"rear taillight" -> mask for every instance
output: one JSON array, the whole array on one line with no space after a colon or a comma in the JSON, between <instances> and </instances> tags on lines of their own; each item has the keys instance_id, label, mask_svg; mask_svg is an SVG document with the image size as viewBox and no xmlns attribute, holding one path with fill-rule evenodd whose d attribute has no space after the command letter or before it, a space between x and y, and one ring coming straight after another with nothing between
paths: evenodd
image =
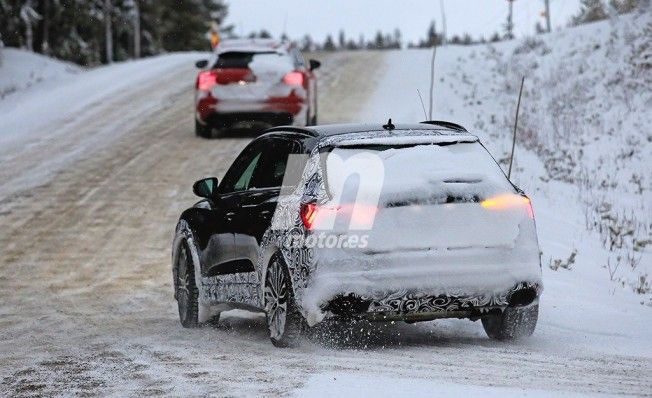
<instances>
[{"instance_id":1,"label":"rear taillight","mask_svg":"<svg viewBox=\"0 0 652 398\"><path fill-rule=\"evenodd\" d=\"M315 227L328 229L333 227L335 222L335 218L339 216L345 217L349 222L350 229L370 229L373 225L378 209L376 206L372 206L360 204L345 204L338 206L319 205L315 203L306 203L301 205L300 210L300 215L303 225L309 230L317 228Z\"/></svg>"},{"instance_id":2,"label":"rear taillight","mask_svg":"<svg viewBox=\"0 0 652 398\"><path fill-rule=\"evenodd\" d=\"M512 209L520 207L525 207L530 218L534 218L534 213L530 199L526 196L514 194L504 194L496 196L484 200L480 203L483 208L494 210L503 210Z\"/></svg>"},{"instance_id":3,"label":"rear taillight","mask_svg":"<svg viewBox=\"0 0 652 398\"><path fill-rule=\"evenodd\" d=\"M303 73L295 71L294 72L290 72L285 75L282 80L284 84L291 86L302 86L304 82L304 77Z\"/></svg>"},{"instance_id":4,"label":"rear taillight","mask_svg":"<svg viewBox=\"0 0 652 398\"><path fill-rule=\"evenodd\" d=\"M196 88L201 91L208 91L217 84L217 73L213 71L203 71L198 74Z\"/></svg>"},{"instance_id":5,"label":"rear taillight","mask_svg":"<svg viewBox=\"0 0 652 398\"><path fill-rule=\"evenodd\" d=\"M315 203L303 203L300 208L300 215L302 222L306 229L311 230L314 226L318 211L318 205Z\"/></svg>"}]
</instances>

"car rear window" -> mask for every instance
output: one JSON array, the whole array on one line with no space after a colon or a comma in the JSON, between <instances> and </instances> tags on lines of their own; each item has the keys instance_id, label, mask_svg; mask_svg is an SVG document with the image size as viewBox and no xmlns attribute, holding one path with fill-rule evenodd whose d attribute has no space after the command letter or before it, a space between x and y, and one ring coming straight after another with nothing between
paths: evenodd
<instances>
[{"instance_id":1,"label":"car rear window","mask_svg":"<svg viewBox=\"0 0 652 398\"><path fill-rule=\"evenodd\" d=\"M360 194L365 195L365 190L381 189L380 198L385 205L400 203L421 203L474 202L499 193L515 192L515 190L493 158L479 142L460 142L462 143L384 145L380 144L324 148L321 159L327 190L332 197L354 197Z\"/></svg>"},{"instance_id":2,"label":"car rear window","mask_svg":"<svg viewBox=\"0 0 652 398\"><path fill-rule=\"evenodd\" d=\"M247 69L252 69L252 64L275 65L280 68L293 68L293 60L288 54L271 51L269 52L227 52L219 55L213 67L214 68Z\"/></svg>"}]
</instances>

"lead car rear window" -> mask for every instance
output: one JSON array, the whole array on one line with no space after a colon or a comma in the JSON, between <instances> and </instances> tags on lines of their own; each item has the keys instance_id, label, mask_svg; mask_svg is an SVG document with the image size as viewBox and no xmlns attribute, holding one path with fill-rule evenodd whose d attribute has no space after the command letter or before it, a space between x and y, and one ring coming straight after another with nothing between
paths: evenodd
<instances>
[{"instance_id":1,"label":"lead car rear window","mask_svg":"<svg viewBox=\"0 0 652 398\"><path fill-rule=\"evenodd\" d=\"M371 190L380 189L380 198L385 204L409 202L445 203L453 198L457 201L478 201L497 194L516 191L488 151L478 142L455 142L438 144L412 144L390 145L379 144L325 147L321 152L321 162L326 188L330 196L347 200L367 194Z\"/></svg>"},{"instance_id":2,"label":"lead car rear window","mask_svg":"<svg viewBox=\"0 0 652 398\"><path fill-rule=\"evenodd\" d=\"M247 69L246 68L251 69L251 64L270 64L277 65L281 67L292 67L292 58L286 54L273 51L268 52L227 52L219 55L213 67L214 68Z\"/></svg>"}]
</instances>

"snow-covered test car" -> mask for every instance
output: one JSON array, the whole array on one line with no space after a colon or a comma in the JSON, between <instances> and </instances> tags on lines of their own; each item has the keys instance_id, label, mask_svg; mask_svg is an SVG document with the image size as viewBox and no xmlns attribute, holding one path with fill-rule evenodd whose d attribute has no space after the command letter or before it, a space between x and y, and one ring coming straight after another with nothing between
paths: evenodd
<instances>
[{"instance_id":1,"label":"snow-covered test car","mask_svg":"<svg viewBox=\"0 0 652 398\"><path fill-rule=\"evenodd\" d=\"M267 127L282 125L313 125L317 123L317 80L313 71L320 66L319 61L311 60L306 63L300 51L290 43L267 39L236 39L223 41L215 48L211 59L197 61L196 66L201 69L196 78L195 107L195 131L198 136L211 137L214 131L220 132L227 128L250 127L261 124Z\"/></svg>"},{"instance_id":2,"label":"snow-covered test car","mask_svg":"<svg viewBox=\"0 0 652 398\"><path fill-rule=\"evenodd\" d=\"M238 156L219 185L215 177L196 181L193 192L204 199L182 213L175 231L172 260L175 292L182 326L193 327L227 309L240 308L265 312L272 342L278 346L294 346L305 329L326 320L366 319L372 321L426 321L442 318L465 318L481 321L489 338L508 340L532 334L537 322L539 297L542 290L540 257L533 210L529 198L510 182L478 138L456 124L438 121L396 126L390 122L385 125L336 125L308 128L276 127L250 143Z\"/></svg>"}]
</instances>

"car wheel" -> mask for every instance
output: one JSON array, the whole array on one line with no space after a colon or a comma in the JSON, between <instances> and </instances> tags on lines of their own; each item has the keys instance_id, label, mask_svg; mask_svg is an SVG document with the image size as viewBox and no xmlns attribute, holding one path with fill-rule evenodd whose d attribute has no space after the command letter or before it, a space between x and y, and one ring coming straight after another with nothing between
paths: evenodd
<instances>
[{"instance_id":1,"label":"car wheel","mask_svg":"<svg viewBox=\"0 0 652 398\"><path fill-rule=\"evenodd\" d=\"M212 136L212 128L209 126L202 125L199 121L195 120L195 134L200 137L205 138L211 138Z\"/></svg>"},{"instance_id":2,"label":"car wheel","mask_svg":"<svg viewBox=\"0 0 652 398\"><path fill-rule=\"evenodd\" d=\"M291 280L285 264L281 256L277 254L272 258L266 274L264 294L266 318L271 340L276 347L294 347L298 346L304 321L296 304L291 286Z\"/></svg>"},{"instance_id":3,"label":"car wheel","mask_svg":"<svg viewBox=\"0 0 652 398\"><path fill-rule=\"evenodd\" d=\"M499 314L491 314L482 318L482 323L485 331L490 338L498 340L512 340L532 335L536 326L538 318L538 304L525 307L509 307Z\"/></svg>"},{"instance_id":4,"label":"car wheel","mask_svg":"<svg viewBox=\"0 0 652 398\"><path fill-rule=\"evenodd\" d=\"M188 328L193 328L199 325L198 319L199 307L198 297L199 295L194 276L194 263L188 246L188 242L185 239L180 245L176 266L177 270L176 274L177 278L175 285L175 295L177 299L179 316L182 326Z\"/></svg>"}]
</instances>

